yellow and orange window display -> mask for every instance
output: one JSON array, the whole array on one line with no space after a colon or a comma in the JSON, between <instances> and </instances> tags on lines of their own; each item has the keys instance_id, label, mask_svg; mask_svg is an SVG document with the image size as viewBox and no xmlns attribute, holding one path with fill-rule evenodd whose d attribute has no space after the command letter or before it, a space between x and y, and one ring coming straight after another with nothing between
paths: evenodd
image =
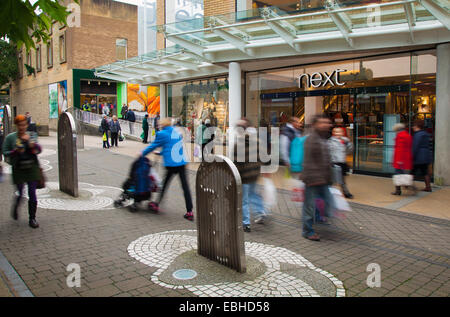
<instances>
[{"instance_id":1,"label":"yellow and orange window display","mask_svg":"<svg viewBox=\"0 0 450 317\"><path fill-rule=\"evenodd\" d=\"M159 87L153 86L142 87L138 84L132 84L128 83L127 88L127 99L128 107L133 110L138 111L146 112L150 114L156 115L160 110L160 94Z\"/></svg>"}]
</instances>

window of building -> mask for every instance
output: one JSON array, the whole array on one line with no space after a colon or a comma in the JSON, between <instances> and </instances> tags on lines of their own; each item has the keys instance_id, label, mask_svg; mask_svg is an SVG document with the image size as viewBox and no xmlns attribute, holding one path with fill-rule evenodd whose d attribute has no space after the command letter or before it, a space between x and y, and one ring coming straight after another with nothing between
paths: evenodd
<instances>
[{"instance_id":1,"label":"window of building","mask_svg":"<svg viewBox=\"0 0 450 317\"><path fill-rule=\"evenodd\" d=\"M59 36L59 51L60 63L62 63L66 62L66 33L64 32L63 34Z\"/></svg>"},{"instance_id":2,"label":"window of building","mask_svg":"<svg viewBox=\"0 0 450 317\"><path fill-rule=\"evenodd\" d=\"M127 59L127 39L116 39L116 59L119 60L123 60Z\"/></svg>"},{"instance_id":3,"label":"window of building","mask_svg":"<svg viewBox=\"0 0 450 317\"><path fill-rule=\"evenodd\" d=\"M50 68L53 66L53 40L51 39L49 43L48 45L47 43L47 67Z\"/></svg>"},{"instance_id":4,"label":"window of building","mask_svg":"<svg viewBox=\"0 0 450 317\"><path fill-rule=\"evenodd\" d=\"M28 76L34 73L34 70L32 64L32 56L31 51L26 53L26 60L25 64L24 64L27 70L27 74Z\"/></svg>"},{"instance_id":5,"label":"window of building","mask_svg":"<svg viewBox=\"0 0 450 317\"><path fill-rule=\"evenodd\" d=\"M36 68L37 72L40 72L41 70L41 45L39 44L36 48Z\"/></svg>"}]
</instances>

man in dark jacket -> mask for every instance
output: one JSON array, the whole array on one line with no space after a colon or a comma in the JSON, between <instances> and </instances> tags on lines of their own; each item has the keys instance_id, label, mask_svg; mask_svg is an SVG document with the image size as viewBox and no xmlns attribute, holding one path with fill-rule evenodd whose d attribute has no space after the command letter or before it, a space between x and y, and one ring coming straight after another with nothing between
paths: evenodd
<instances>
[{"instance_id":1,"label":"man in dark jacket","mask_svg":"<svg viewBox=\"0 0 450 317\"><path fill-rule=\"evenodd\" d=\"M103 148L110 148L108 132L110 130L109 127L109 123L106 115L104 115L102 120L101 123L101 129L103 139L105 135L106 135L106 141L104 138L103 140Z\"/></svg>"},{"instance_id":2,"label":"man in dark jacket","mask_svg":"<svg viewBox=\"0 0 450 317\"><path fill-rule=\"evenodd\" d=\"M129 127L130 133L132 136L134 132L133 129L133 124L136 120L136 118L134 113L130 108L127 113L127 119L129 122Z\"/></svg>"},{"instance_id":3,"label":"man in dark jacket","mask_svg":"<svg viewBox=\"0 0 450 317\"><path fill-rule=\"evenodd\" d=\"M148 139L149 124L148 123L148 114L145 114L145 119L144 117L142 125L143 133L143 143L148 143L147 139Z\"/></svg>"},{"instance_id":4,"label":"man in dark jacket","mask_svg":"<svg viewBox=\"0 0 450 317\"><path fill-rule=\"evenodd\" d=\"M414 135L413 138L413 175L418 175L419 173L424 177L425 183L425 187L422 191L430 192L432 191L431 186L431 177L429 173L429 166L432 162L433 158L432 151L430 145L430 136L424 129L424 121L416 121L413 126Z\"/></svg>"},{"instance_id":5,"label":"man in dark jacket","mask_svg":"<svg viewBox=\"0 0 450 317\"><path fill-rule=\"evenodd\" d=\"M243 227L245 232L250 232L250 204L256 216L255 223L263 224L267 213L266 213L262 198L258 192L256 187L256 183L261 171L261 162L259 158L258 151L259 142L256 129L252 127L250 121L244 118L237 122L237 141L234 146L234 162L240 174L242 182L242 195Z\"/></svg>"},{"instance_id":6,"label":"man in dark jacket","mask_svg":"<svg viewBox=\"0 0 450 317\"><path fill-rule=\"evenodd\" d=\"M326 116L318 115L313 118L312 125L313 130L304 143L304 157L302 178L305 185L305 197L302 212L303 231L302 236L310 240L319 241L320 237L313 230L312 225L314 221L315 209L315 202L316 198L321 197L325 202L325 215L329 216L333 201L329 188L332 183L331 157L329 151L327 139L331 126L331 122Z\"/></svg>"}]
</instances>

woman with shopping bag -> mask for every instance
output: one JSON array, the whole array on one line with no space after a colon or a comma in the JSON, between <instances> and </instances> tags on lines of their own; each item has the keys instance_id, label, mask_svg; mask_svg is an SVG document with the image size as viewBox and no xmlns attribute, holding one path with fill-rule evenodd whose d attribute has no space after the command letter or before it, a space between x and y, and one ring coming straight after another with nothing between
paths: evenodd
<instances>
[{"instance_id":1,"label":"woman with shopping bag","mask_svg":"<svg viewBox=\"0 0 450 317\"><path fill-rule=\"evenodd\" d=\"M412 138L410 134L406 131L406 126L402 123L398 123L394 125L393 130L397 133L395 139L393 162L393 166L395 170L395 173L393 177L393 181L395 186L395 190L391 195L401 195L401 187L404 186L413 190L413 177L410 173L410 171L413 167L412 144Z\"/></svg>"},{"instance_id":2,"label":"woman with shopping bag","mask_svg":"<svg viewBox=\"0 0 450 317\"><path fill-rule=\"evenodd\" d=\"M18 193L12 208L11 214L14 220L18 220L18 209L23 195L23 191L26 183L28 188L28 200L29 226L38 229L39 225L36 219L37 203L36 189L43 180L43 175L39 165L37 155L41 153L41 148L37 141L37 133L27 131L28 126L27 119L24 115L19 115L13 120L17 128L17 132L13 132L6 137L3 146L3 153L8 164L12 165L12 174L13 182L16 186Z\"/></svg>"}]
</instances>

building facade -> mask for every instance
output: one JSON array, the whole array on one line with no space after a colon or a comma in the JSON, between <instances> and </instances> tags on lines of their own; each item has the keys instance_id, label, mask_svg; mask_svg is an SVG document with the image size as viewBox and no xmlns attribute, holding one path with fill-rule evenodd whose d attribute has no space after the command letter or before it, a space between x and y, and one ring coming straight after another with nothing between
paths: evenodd
<instances>
[{"instance_id":1,"label":"building facade","mask_svg":"<svg viewBox=\"0 0 450 317\"><path fill-rule=\"evenodd\" d=\"M113 111L117 112L117 103L122 101L120 95L121 84L117 84L115 80L107 80L95 77L91 70L97 66L138 55L137 22L137 6L110 0L80 0L79 10L74 10L67 27L53 22L51 32L51 39L48 44L40 42L36 43L36 49L27 53L24 48L18 53L19 63L19 77L11 85L11 106L13 115L20 113L30 112L38 127L56 129L58 114L71 107L80 107L87 101L90 105L93 112L100 112L102 105L108 105ZM72 1L66 1L67 6Z\"/></svg>"},{"instance_id":2,"label":"building facade","mask_svg":"<svg viewBox=\"0 0 450 317\"><path fill-rule=\"evenodd\" d=\"M209 118L225 131L242 116L247 116L257 125L280 128L290 116L297 116L307 124L314 114L323 113L328 115L335 125L342 126L355 145L355 151L350 159L354 172L388 175L393 171L391 165L394 138L393 125L399 122L405 123L409 129L415 120L424 120L427 129L433 137L434 162L433 167L435 182L439 184L450 184L450 146L444 141L449 132L449 82L450 18L448 2L437 0L385 1L290 1L286 0L232 1L221 6L218 1L187 1L175 1L182 7L167 11L167 1L156 1L156 13L165 4L165 20L148 28L164 38L164 46L130 60L134 67L126 74L127 65L110 64L96 69L96 74L101 77L118 76L124 81L142 85L160 85L161 97L161 114L179 118L182 124L194 131L202 119ZM199 2L203 7L203 17L183 20L183 16L191 16Z\"/></svg>"}]
</instances>

